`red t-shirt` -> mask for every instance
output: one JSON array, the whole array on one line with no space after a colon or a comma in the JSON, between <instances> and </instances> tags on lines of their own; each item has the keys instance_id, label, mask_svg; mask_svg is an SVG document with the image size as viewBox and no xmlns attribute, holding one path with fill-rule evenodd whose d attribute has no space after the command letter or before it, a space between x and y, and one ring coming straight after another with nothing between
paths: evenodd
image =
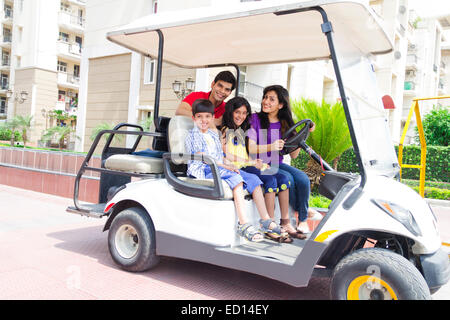
<instances>
[{"instance_id":1,"label":"red t-shirt","mask_svg":"<svg viewBox=\"0 0 450 320\"><path fill-rule=\"evenodd\" d=\"M182 101L187 103L192 107L193 102L198 99L209 99L211 92L193 92L186 96L185 99ZM220 118L223 114L225 110L225 102L222 102L220 105L215 108L214 117L216 118Z\"/></svg>"}]
</instances>

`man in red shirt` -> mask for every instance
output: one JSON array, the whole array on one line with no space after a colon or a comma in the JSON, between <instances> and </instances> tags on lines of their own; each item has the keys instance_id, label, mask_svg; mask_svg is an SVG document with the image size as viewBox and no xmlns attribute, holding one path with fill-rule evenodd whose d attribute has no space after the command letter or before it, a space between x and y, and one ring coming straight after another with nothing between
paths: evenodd
<instances>
[{"instance_id":1,"label":"man in red shirt","mask_svg":"<svg viewBox=\"0 0 450 320\"><path fill-rule=\"evenodd\" d=\"M195 100L200 99L207 99L211 101L215 107L214 115L215 119L214 123L216 127L222 125L222 116L225 110L225 104L224 100L229 96L234 89L236 85L236 79L234 75L229 71L221 71L215 78L211 85L211 92L193 92L187 96L180 104L177 109L175 113L177 115L181 115L185 116L192 117L192 105Z\"/></svg>"}]
</instances>

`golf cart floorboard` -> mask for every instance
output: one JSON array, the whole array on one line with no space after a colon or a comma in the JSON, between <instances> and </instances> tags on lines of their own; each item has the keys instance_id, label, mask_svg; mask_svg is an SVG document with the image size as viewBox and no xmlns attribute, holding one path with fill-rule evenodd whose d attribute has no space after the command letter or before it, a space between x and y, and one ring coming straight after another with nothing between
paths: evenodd
<instances>
[{"instance_id":1,"label":"golf cart floorboard","mask_svg":"<svg viewBox=\"0 0 450 320\"><path fill-rule=\"evenodd\" d=\"M264 241L258 242L247 242L240 245L229 248L222 248L218 250L225 251L236 254L241 254L276 260L284 264L293 265L303 248L307 240L302 240L296 239L291 243L279 243L266 239L262 240Z\"/></svg>"},{"instance_id":2,"label":"golf cart floorboard","mask_svg":"<svg viewBox=\"0 0 450 320\"><path fill-rule=\"evenodd\" d=\"M75 206L69 206L66 210L67 212L77 214L84 216L96 218L101 218L106 215L107 215L104 211L106 203L101 203L97 204L82 204L81 207L77 209Z\"/></svg>"}]
</instances>

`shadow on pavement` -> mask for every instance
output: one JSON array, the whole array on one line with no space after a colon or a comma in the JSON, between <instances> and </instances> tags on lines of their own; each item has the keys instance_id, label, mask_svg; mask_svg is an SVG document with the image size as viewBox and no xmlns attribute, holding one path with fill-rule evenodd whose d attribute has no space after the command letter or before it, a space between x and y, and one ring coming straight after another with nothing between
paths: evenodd
<instances>
[{"instance_id":1,"label":"shadow on pavement","mask_svg":"<svg viewBox=\"0 0 450 320\"><path fill-rule=\"evenodd\" d=\"M154 269L138 274L150 280L149 285L154 281L161 281L170 286L174 286L197 294L204 295L205 299L211 298L216 299L227 299L231 300L238 299L259 299L288 300L292 299L319 300L329 299L329 279L312 278L307 288L296 288L274 280L250 273L229 269L205 263L169 257L162 257L160 262ZM82 228L50 233L46 235L61 241L54 247L93 258L102 265L107 267L104 272L107 278L107 270L121 270L110 257L107 240L107 232L102 232L103 226ZM178 294L173 299L190 299L188 294L181 298ZM132 277L137 274L121 271Z\"/></svg>"}]
</instances>

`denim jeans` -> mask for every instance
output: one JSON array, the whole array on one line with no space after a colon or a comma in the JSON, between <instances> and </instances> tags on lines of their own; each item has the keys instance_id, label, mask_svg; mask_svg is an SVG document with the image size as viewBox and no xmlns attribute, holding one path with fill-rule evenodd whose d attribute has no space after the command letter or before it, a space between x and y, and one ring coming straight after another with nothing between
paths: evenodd
<instances>
[{"instance_id":1,"label":"denim jeans","mask_svg":"<svg viewBox=\"0 0 450 320\"><path fill-rule=\"evenodd\" d=\"M302 171L296 168L286 164L282 163L279 166L279 172L286 175L290 181L289 202L293 209L298 212L299 216L299 221L307 221L308 204L310 193L310 182L308 176Z\"/></svg>"}]
</instances>

